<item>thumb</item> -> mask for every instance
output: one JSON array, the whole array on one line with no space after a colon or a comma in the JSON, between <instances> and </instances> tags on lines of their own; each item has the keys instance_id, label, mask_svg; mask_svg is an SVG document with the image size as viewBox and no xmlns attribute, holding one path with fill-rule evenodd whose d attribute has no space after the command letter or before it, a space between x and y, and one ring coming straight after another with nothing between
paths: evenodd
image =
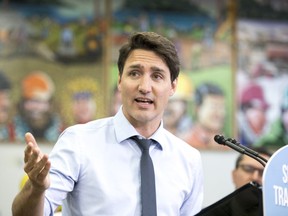
<instances>
[{"instance_id":1,"label":"thumb","mask_svg":"<svg viewBox=\"0 0 288 216\"><path fill-rule=\"evenodd\" d=\"M26 144L31 143L35 146L36 145L37 145L36 141L33 135L29 132L28 131L25 135L25 138Z\"/></svg>"}]
</instances>

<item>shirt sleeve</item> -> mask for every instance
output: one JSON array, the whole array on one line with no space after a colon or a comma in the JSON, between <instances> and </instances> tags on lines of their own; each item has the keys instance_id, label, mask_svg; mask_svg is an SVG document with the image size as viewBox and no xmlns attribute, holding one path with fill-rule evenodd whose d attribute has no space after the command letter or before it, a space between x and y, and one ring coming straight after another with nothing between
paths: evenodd
<instances>
[{"instance_id":1,"label":"shirt sleeve","mask_svg":"<svg viewBox=\"0 0 288 216\"><path fill-rule=\"evenodd\" d=\"M50 154L51 167L49 172L51 185L47 190L45 196L45 215L53 215L53 213L57 207L62 205L64 200L67 196L68 193L72 191L76 182L77 182L80 171L80 167L81 163L79 155L80 149L79 151L78 145L77 138L73 132L67 130L62 133Z\"/></svg>"},{"instance_id":2,"label":"shirt sleeve","mask_svg":"<svg viewBox=\"0 0 288 216\"><path fill-rule=\"evenodd\" d=\"M203 175L203 169L201 157L199 152L196 152L198 153L194 155L195 160L193 160L192 169L193 169L192 180L193 182L191 191L189 195L183 204L181 208L180 216L192 216L198 213L202 209L203 201L203 186L204 182Z\"/></svg>"}]
</instances>

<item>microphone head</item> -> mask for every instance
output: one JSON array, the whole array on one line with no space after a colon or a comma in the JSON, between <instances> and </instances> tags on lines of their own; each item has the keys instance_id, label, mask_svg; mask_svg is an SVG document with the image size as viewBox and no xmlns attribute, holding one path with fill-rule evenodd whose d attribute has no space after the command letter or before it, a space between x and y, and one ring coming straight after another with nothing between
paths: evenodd
<instances>
[{"instance_id":1,"label":"microphone head","mask_svg":"<svg viewBox=\"0 0 288 216\"><path fill-rule=\"evenodd\" d=\"M225 145L225 140L224 136L220 135L215 135L214 138L215 141L219 144Z\"/></svg>"}]
</instances>

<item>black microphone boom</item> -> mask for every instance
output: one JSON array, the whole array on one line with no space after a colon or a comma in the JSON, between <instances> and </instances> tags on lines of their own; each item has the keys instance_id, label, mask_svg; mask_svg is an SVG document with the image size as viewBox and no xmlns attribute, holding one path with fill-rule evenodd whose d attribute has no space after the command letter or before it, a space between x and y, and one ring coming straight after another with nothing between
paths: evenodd
<instances>
[{"instance_id":1,"label":"black microphone boom","mask_svg":"<svg viewBox=\"0 0 288 216\"><path fill-rule=\"evenodd\" d=\"M259 155L260 154L251 149L247 147L242 145L235 140L235 141L229 138L230 139L225 139L225 137L221 135L216 135L215 134L214 139L218 144L225 145L233 149L242 154L245 154L250 157L256 160L260 163L265 167L267 160Z\"/></svg>"},{"instance_id":2,"label":"black microphone boom","mask_svg":"<svg viewBox=\"0 0 288 216\"><path fill-rule=\"evenodd\" d=\"M254 155L259 158L266 163L268 162L268 160L260 155L259 153L243 145L238 142L237 141L236 139L228 138L227 140L231 142L244 149L246 149L244 150Z\"/></svg>"}]
</instances>

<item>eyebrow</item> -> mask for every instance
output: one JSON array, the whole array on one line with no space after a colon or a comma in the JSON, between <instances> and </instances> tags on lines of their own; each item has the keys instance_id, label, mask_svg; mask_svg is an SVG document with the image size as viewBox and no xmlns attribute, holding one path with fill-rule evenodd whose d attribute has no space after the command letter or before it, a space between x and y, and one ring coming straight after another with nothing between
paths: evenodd
<instances>
[{"instance_id":1,"label":"eyebrow","mask_svg":"<svg viewBox=\"0 0 288 216\"><path fill-rule=\"evenodd\" d=\"M162 73L166 72L164 70L158 67L153 66L152 69L154 72L158 72Z\"/></svg>"},{"instance_id":2,"label":"eyebrow","mask_svg":"<svg viewBox=\"0 0 288 216\"><path fill-rule=\"evenodd\" d=\"M140 67L140 69L144 67L143 65L139 64L133 64L135 65L131 65L127 68L132 69L139 69ZM150 68L153 70L151 71L155 72L159 72L163 73L166 72L162 69L158 67L154 66Z\"/></svg>"},{"instance_id":3,"label":"eyebrow","mask_svg":"<svg viewBox=\"0 0 288 216\"><path fill-rule=\"evenodd\" d=\"M131 65L127 68L133 68L131 69L136 68L141 68L141 65L139 64L133 64L135 65ZM143 66L142 65L142 67L143 67Z\"/></svg>"}]
</instances>

